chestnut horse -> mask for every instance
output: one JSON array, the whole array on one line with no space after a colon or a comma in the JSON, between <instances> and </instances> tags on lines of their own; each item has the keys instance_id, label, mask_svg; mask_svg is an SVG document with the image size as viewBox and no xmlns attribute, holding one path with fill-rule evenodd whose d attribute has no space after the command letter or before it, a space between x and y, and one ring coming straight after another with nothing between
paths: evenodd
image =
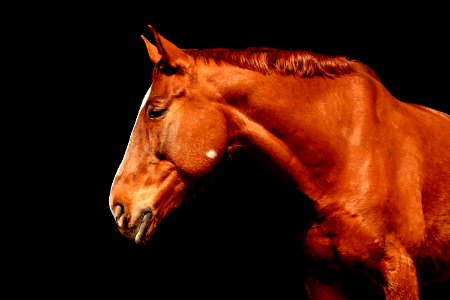
<instances>
[{"instance_id":1,"label":"chestnut horse","mask_svg":"<svg viewBox=\"0 0 450 300\"><path fill-rule=\"evenodd\" d=\"M450 276L450 116L430 108L400 101L388 91L374 72L361 62L341 56L330 56L310 52L267 48L229 49L180 49L151 28L153 43L143 37L153 68L151 85L143 100L123 159L112 183L109 204L119 231L139 244L147 242L163 219L178 206L199 180L209 174L236 148L243 148L256 155L282 177L292 180L311 202L315 215L303 234L298 234L312 268L303 284L309 299L348 299L345 290L328 274L339 274L339 270L361 270L378 289L383 299L419 299L421 287L431 282L442 282Z\"/></svg>"}]
</instances>

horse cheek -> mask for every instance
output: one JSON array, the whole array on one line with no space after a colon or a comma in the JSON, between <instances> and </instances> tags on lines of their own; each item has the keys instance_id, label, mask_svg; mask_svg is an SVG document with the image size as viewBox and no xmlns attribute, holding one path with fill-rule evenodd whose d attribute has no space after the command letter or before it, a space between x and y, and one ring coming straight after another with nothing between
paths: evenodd
<instances>
[{"instance_id":1,"label":"horse cheek","mask_svg":"<svg viewBox=\"0 0 450 300\"><path fill-rule=\"evenodd\" d=\"M168 140L170 144L167 151L169 159L173 162L176 167L186 175L192 178L198 178L203 176L212 171L215 166L220 162L225 152L227 139L226 131L226 122L220 115L215 118L207 117L208 122L204 122L205 118L198 116L189 120L184 120L178 124L177 128L170 131Z\"/></svg>"}]
</instances>

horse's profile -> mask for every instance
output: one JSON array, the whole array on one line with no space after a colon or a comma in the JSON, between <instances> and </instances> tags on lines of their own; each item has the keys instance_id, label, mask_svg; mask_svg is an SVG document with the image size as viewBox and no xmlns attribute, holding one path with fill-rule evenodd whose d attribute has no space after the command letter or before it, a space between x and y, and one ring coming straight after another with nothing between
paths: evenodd
<instances>
[{"instance_id":1,"label":"horse's profile","mask_svg":"<svg viewBox=\"0 0 450 300\"><path fill-rule=\"evenodd\" d=\"M360 62L341 56L331 56L302 51L266 48L230 49L180 49L150 27L154 43L143 37L153 68L151 85L142 102L125 154L112 183L109 204L120 232L139 244L148 241L161 221L182 202L185 195L202 178L209 174L234 150L243 148L261 158L261 163L269 165L282 177L295 183L311 202L314 213L308 226L298 235L310 266L304 284L309 299L347 299L351 296L339 285L340 270L357 270L378 288L382 299L419 299L420 288L430 283L445 281L450 275L450 116L430 108L400 101L391 94L372 70ZM274 200L272 209L276 214L278 203Z\"/></svg>"}]
</instances>

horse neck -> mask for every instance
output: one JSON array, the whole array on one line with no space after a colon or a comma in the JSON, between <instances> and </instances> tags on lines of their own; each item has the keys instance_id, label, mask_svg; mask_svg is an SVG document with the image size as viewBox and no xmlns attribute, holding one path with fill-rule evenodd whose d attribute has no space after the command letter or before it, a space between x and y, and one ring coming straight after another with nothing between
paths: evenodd
<instances>
[{"instance_id":1,"label":"horse neck","mask_svg":"<svg viewBox=\"0 0 450 300\"><path fill-rule=\"evenodd\" d=\"M343 154L348 143L357 140L359 137L354 125L362 118L360 107L364 105L360 99L369 99L363 96L367 89L357 88L360 82L366 86L368 80L352 76L331 79L322 77L302 78L275 74L267 75L234 67L222 68L214 79L210 78L227 104L227 110L233 130L231 136L240 143L244 143L259 151L276 169L296 182L302 189L305 194L312 198L319 198L331 188L338 177L339 167L345 158ZM350 104L351 99L360 101Z\"/></svg>"}]
</instances>

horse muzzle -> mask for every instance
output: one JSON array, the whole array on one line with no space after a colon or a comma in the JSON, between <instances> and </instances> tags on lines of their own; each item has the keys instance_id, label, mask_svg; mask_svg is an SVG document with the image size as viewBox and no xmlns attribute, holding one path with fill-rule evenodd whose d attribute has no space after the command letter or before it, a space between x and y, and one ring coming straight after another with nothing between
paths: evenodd
<instances>
[{"instance_id":1,"label":"horse muzzle","mask_svg":"<svg viewBox=\"0 0 450 300\"><path fill-rule=\"evenodd\" d=\"M140 244L144 242L146 234L150 227L152 223L152 219L153 215L152 210L146 210L142 212L140 216L134 224L130 224L122 205L116 204L114 208L113 215L116 223L121 233L130 238L134 239L137 244Z\"/></svg>"}]
</instances>

